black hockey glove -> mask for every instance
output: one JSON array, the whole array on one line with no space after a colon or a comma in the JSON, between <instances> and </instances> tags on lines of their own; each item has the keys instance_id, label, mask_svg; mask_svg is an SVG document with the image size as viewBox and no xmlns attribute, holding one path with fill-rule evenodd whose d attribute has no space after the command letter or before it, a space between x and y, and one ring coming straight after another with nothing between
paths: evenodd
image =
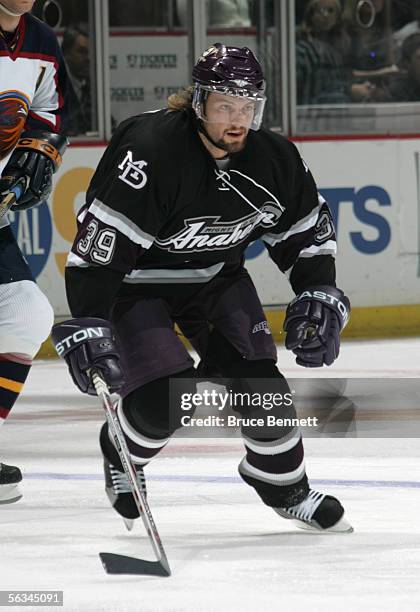
<instances>
[{"instance_id":1,"label":"black hockey glove","mask_svg":"<svg viewBox=\"0 0 420 612\"><path fill-rule=\"evenodd\" d=\"M320 367L332 364L338 356L340 345L340 333L347 323L350 312L350 302L341 290L331 286L315 286L309 288L290 302L286 312L284 327L286 334L285 344L287 349L292 350L296 357L296 363L305 367Z\"/></svg>"},{"instance_id":2,"label":"black hockey glove","mask_svg":"<svg viewBox=\"0 0 420 612\"><path fill-rule=\"evenodd\" d=\"M0 177L0 201L4 199L9 192L18 188L20 195L17 202L12 206L12 210L23 210L38 205L49 197L52 187L52 176L60 166L63 154L68 144L67 138L63 135L34 130L24 133L18 143Z\"/></svg>"},{"instance_id":3,"label":"black hockey glove","mask_svg":"<svg viewBox=\"0 0 420 612\"><path fill-rule=\"evenodd\" d=\"M92 395L97 395L90 376L90 370L94 369L98 370L109 388L110 392L118 392L123 385L124 379L112 326L109 322L103 319L90 317L73 319L54 325L52 329L51 336L58 355L66 360L73 380L77 387L83 392Z\"/></svg>"}]
</instances>

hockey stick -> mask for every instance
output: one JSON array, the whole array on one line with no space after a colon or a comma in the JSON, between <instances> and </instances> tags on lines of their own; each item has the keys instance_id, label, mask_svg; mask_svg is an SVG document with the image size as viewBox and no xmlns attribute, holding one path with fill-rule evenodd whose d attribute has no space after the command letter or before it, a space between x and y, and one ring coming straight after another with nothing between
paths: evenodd
<instances>
[{"instance_id":1,"label":"hockey stick","mask_svg":"<svg viewBox=\"0 0 420 612\"><path fill-rule=\"evenodd\" d=\"M126 556L103 552L99 554L101 561L106 572L110 574L130 574L147 575L170 576L171 572L167 558L149 506L146 497L140 489L137 482L135 469L131 461L128 448L116 412L116 407L112 401L108 387L98 371L92 370L90 374L98 396L101 400L106 416L111 434L125 472L129 480L135 502L150 540L157 559L156 561L149 561Z\"/></svg>"},{"instance_id":2,"label":"hockey stick","mask_svg":"<svg viewBox=\"0 0 420 612\"><path fill-rule=\"evenodd\" d=\"M305 328L303 341L309 340L310 341L314 339L315 338L318 327L319 326L315 324L311 324ZM303 344L299 345L302 346L302 345Z\"/></svg>"},{"instance_id":3,"label":"hockey stick","mask_svg":"<svg viewBox=\"0 0 420 612\"><path fill-rule=\"evenodd\" d=\"M18 200L22 194L24 190L23 186L19 183L12 188L5 196L0 203L0 220L10 209Z\"/></svg>"}]
</instances>

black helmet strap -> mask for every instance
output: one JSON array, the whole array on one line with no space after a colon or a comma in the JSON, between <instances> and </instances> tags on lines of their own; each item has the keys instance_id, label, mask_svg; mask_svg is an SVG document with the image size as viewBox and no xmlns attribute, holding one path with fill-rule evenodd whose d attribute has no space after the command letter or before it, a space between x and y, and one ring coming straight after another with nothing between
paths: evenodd
<instances>
[{"instance_id":1,"label":"black helmet strap","mask_svg":"<svg viewBox=\"0 0 420 612\"><path fill-rule=\"evenodd\" d=\"M197 117L194 112L193 119L195 124L198 132L201 132L210 143L217 148L222 150L226 150L228 154L229 153L228 148L222 144L218 143L214 140L212 138L208 133L206 129L203 121Z\"/></svg>"},{"instance_id":2,"label":"black helmet strap","mask_svg":"<svg viewBox=\"0 0 420 612\"><path fill-rule=\"evenodd\" d=\"M203 122L201 119L197 119L197 127L198 131L202 133L209 142L219 149L228 151L229 153L228 146L224 145L213 140L212 138L207 131Z\"/></svg>"}]
</instances>

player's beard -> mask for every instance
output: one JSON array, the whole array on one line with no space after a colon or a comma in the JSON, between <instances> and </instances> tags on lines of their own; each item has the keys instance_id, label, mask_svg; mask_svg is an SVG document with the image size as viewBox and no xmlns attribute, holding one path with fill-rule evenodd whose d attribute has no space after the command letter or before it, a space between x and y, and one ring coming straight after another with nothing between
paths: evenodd
<instances>
[{"instance_id":1,"label":"player's beard","mask_svg":"<svg viewBox=\"0 0 420 612\"><path fill-rule=\"evenodd\" d=\"M244 130L242 139L235 142L226 142L225 138L225 134L219 139L213 141L216 146L221 149L224 150L230 154L236 153L240 151L245 147L247 134L247 130Z\"/></svg>"},{"instance_id":2,"label":"player's beard","mask_svg":"<svg viewBox=\"0 0 420 612\"><path fill-rule=\"evenodd\" d=\"M246 139L242 141L234 143L227 143L222 140L224 139L219 139L221 140L216 141L217 147L225 151L230 154L236 153L240 151L244 148Z\"/></svg>"}]
</instances>

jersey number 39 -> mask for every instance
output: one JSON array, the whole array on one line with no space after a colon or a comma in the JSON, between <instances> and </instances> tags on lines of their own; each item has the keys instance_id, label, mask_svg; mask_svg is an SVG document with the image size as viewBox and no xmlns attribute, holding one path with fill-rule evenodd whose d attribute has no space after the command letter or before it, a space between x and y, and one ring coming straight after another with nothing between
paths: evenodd
<instances>
[{"instance_id":1,"label":"jersey number 39","mask_svg":"<svg viewBox=\"0 0 420 612\"><path fill-rule=\"evenodd\" d=\"M86 237L78 241L77 248L78 252L85 256L89 253L92 261L96 263L104 265L109 263L112 259L115 247L116 239L116 230L107 228L98 231L98 224L96 221L92 220L87 227Z\"/></svg>"}]
</instances>

